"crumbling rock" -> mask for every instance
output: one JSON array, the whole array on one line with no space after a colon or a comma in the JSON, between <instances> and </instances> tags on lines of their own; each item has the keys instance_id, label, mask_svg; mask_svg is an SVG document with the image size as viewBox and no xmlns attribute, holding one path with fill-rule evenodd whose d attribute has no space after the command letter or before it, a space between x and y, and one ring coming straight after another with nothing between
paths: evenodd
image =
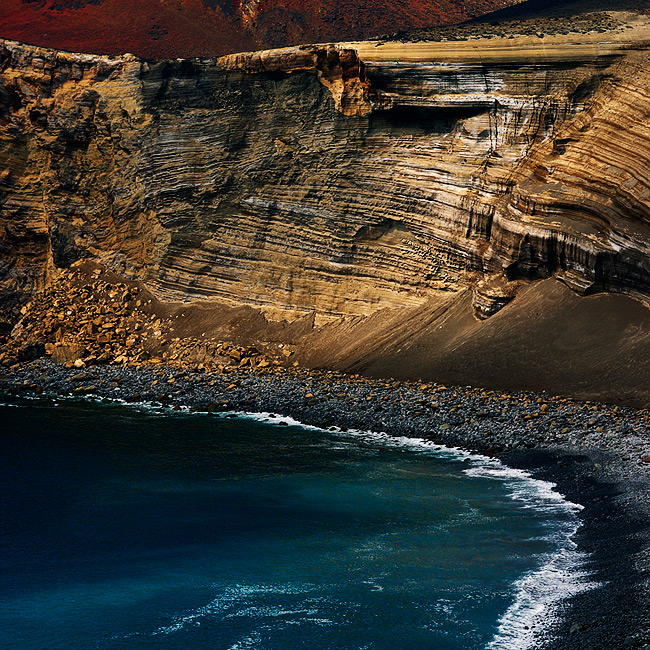
<instances>
[{"instance_id":1,"label":"crumbling rock","mask_svg":"<svg viewBox=\"0 0 650 650\"><path fill-rule=\"evenodd\" d=\"M21 317L0 352L0 365L7 367L48 356L58 363L79 368L110 363L124 365L161 364L192 368L199 371L232 371L246 368L258 371L271 371L285 365L292 353L287 349L277 349L275 354L253 346L244 346L218 340L175 335L178 315L161 316L151 309L152 300L135 283L129 284L113 279L107 282L99 268L89 274L89 264L75 264L74 268L60 272L50 286L21 308Z\"/></svg>"},{"instance_id":2,"label":"crumbling rock","mask_svg":"<svg viewBox=\"0 0 650 650\"><path fill-rule=\"evenodd\" d=\"M472 298L472 306L475 316L480 319L484 319L488 318L499 311L515 297L519 282L508 282L504 276L488 276L477 283L473 289Z\"/></svg>"}]
</instances>

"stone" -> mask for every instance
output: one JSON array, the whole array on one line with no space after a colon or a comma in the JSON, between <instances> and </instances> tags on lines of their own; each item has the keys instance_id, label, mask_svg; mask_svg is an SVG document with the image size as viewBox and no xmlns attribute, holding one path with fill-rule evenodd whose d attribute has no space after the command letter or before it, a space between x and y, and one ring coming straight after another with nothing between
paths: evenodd
<instances>
[{"instance_id":1,"label":"stone","mask_svg":"<svg viewBox=\"0 0 650 650\"><path fill-rule=\"evenodd\" d=\"M649 294L646 223L650 206L644 182L650 163L635 156L650 140L650 126L632 118L644 112L650 87L647 20L635 20L630 29L602 43L585 33L566 38L544 36L543 47L527 38L460 41L453 47L434 43L317 45L174 63L71 54L1 41L0 86L17 98L0 125L0 167L10 170L11 183L4 185L0 232L24 233L1 241L7 264L0 271L0 318L19 320L1 363L27 360L24 345L35 340L63 363L98 362L199 363L226 371L225 356L245 367L298 366L306 358L296 339L331 323L350 324L449 300L466 297L482 321L515 307L520 289L535 279L555 276L577 293ZM222 343L219 359L214 349L166 345L170 330L209 299L223 301L250 327L245 331L235 319L224 327L238 343L275 326L271 361L253 349ZM183 301L172 322L157 299ZM128 315L129 301L137 294L136 304L152 313ZM245 146L232 141L233 123L246 137ZM134 278L147 280L142 292L127 287ZM129 283L114 282L111 271L130 277ZM621 144L615 156L610 149L614 133ZM184 74L192 65L201 87ZM106 265L91 271L82 258ZM548 412L544 403L526 421ZM300 362L287 363L295 349ZM85 352L64 352L72 345ZM129 335L141 327L141 339Z\"/></svg>"},{"instance_id":2,"label":"stone","mask_svg":"<svg viewBox=\"0 0 650 650\"><path fill-rule=\"evenodd\" d=\"M508 282L505 276L501 274L496 274L485 278L475 285L473 290L472 299L472 306L476 317L480 319L486 319L499 311L515 297L517 289L519 285L515 282Z\"/></svg>"},{"instance_id":3,"label":"stone","mask_svg":"<svg viewBox=\"0 0 650 650\"><path fill-rule=\"evenodd\" d=\"M640 179L650 176L645 160L633 154L646 148L650 127L630 117L643 112L650 85L646 23L640 19L594 48L595 35L546 36L540 49L537 38L458 40L452 49L443 43L403 43L308 46L173 63L70 54L2 41L2 85L16 95L0 133L11 144L2 151L1 166L12 170L12 184L4 189L1 225L27 232L20 245L7 238L4 270L0 277L6 310L38 291L48 268L84 257L107 260L110 266L147 279L157 296L189 301L215 297L234 305L255 305L289 318L315 311L322 320L373 315L379 308L412 308L438 296L473 288L475 312L485 319L509 302L522 281L555 275L579 293L611 290L635 294L649 291L644 224L650 203ZM607 149L614 133L629 153L613 158ZM247 136L246 147L232 141L233 123ZM48 142L75 142L73 149L51 147ZM28 115L42 112L46 121L35 124ZM255 243L262 232L271 234L260 247ZM597 224L586 235L577 224ZM237 268L237 273L224 278L223 268ZM127 291L116 291L116 298L125 303Z\"/></svg>"},{"instance_id":4,"label":"stone","mask_svg":"<svg viewBox=\"0 0 650 650\"><path fill-rule=\"evenodd\" d=\"M61 344L55 348L53 355L53 359L59 363L65 364L69 363L73 365L75 361L84 357L86 351L84 346L77 344Z\"/></svg>"}]
</instances>

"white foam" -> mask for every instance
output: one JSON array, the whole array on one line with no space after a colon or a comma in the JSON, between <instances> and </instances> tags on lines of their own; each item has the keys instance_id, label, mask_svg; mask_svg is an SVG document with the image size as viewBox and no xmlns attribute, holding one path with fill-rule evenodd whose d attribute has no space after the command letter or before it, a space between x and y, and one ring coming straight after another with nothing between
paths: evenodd
<instances>
[{"instance_id":1,"label":"white foam","mask_svg":"<svg viewBox=\"0 0 650 650\"><path fill-rule=\"evenodd\" d=\"M499 621L497 632L485 650L527 650L535 646L543 629L547 629L557 619L558 607L562 601L577 594L597 586L597 584L589 581L587 575L580 567L584 564L585 555L576 551L574 546L570 545L544 557L545 561L542 567L525 575L515 583L516 591L515 600Z\"/></svg>"},{"instance_id":2,"label":"white foam","mask_svg":"<svg viewBox=\"0 0 650 650\"><path fill-rule=\"evenodd\" d=\"M156 404L145 401L130 401L117 397L109 397L92 393L88 393L83 395L61 395L56 398L61 401L78 402L81 400L92 403L110 406L123 406L152 415L162 415L166 417L173 416L182 416L194 413L189 406L172 404L173 405Z\"/></svg>"},{"instance_id":3,"label":"white foam","mask_svg":"<svg viewBox=\"0 0 650 650\"><path fill-rule=\"evenodd\" d=\"M261 594L302 595L311 591L311 585L299 586L291 584L281 585L259 585L234 585L226 587L220 594L209 603L184 615L176 616L170 625L161 627L154 631L151 635L168 635L201 624L201 619L218 615L228 618L240 616L248 609L249 614L253 614L254 609L257 616L281 616L280 609L274 610L250 604L251 599ZM317 612L311 608L307 608L307 613L314 616ZM281 613L287 615L288 609Z\"/></svg>"},{"instance_id":4,"label":"white foam","mask_svg":"<svg viewBox=\"0 0 650 650\"><path fill-rule=\"evenodd\" d=\"M580 524L577 514L583 506L568 501L555 490L555 484L534 478L526 471L507 467L498 460L475 454L459 448L441 445L425 439L391 435L385 432L354 430L343 431L337 427L327 429L305 424L291 417L265 412L256 413L233 411L217 414L221 417L233 416L278 425L296 426L306 430L327 432L340 439L404 449L416 453L426 454L470 465L464 471L469 476L505 481L511 497L525 506L553 514L565 514L563 524L551 533L558 550L542 557L541 567L526 574L514 584L515 596L513 603L499 620L496 634L485 650L527 650L534 647L540 632L556 621L561 601L599 585L590 581L583 568L587 557L578 551L572 539ZM170 625L159 628L153 634L170 634L200 623L201 618L224 612L231 607L242 604L242 597L265 590L264 586L259 585L252 587L238 586L234 592L226 592L205 606L174 619ZM133 403L112 397L111 402L155 414L187 415L189 408L184 406L177 411L167 407L155 407L145 402ZM256 632L234 644L231 650L255 647ZM87 395L86 400L106 402L106 398ZM278 591L278 586L272 586L269 591ZM286 587L292 591L296 586ZM292 593L305 593L299 590Z\"/></svg>"},{"instance_id":5,"label":"white foam","mask_svg":"<svg viewBox=\"0 0 650 650\"><path fill-rule=\"evenodd\" d=\"M581 524L576 515L584 507L567 500L555 490L556 485L550 482L532 478L528 472L507 467L492 459L490 463L481 463L464 471L468 475L504 481L509 489L511 498L520 501L527 507L534 508L550 515L563 513L564 518L549 535L556 547L556 551L543 555L541 567L526 574L515 583L515 600L499 620L496 634L485 650L528 650L536 645L541 632L557 620L560 604L565 600L587 590L597 587L599 583L591 582L583 567L587 558L586 554L579 552L572 538Z\"/></svg>"},{"instance_id":6,"label":"white foam","mask_svg":"<svg viewBox=\"0 0 650 650\"><path fill-rule=\"evenodd\" d=\"M245 650L258 648L262 640L262 637L259 631L255 631L238 641L229 648L229 650Z\"/></svg>"},{"instance_id":7,"label":"white foam","mask_svg":"<svg viewBox=\"0 0 650 650\"><path fill-rule=\"evenodd\" d=\"M268 412L258 412L254 413L233 411L233 412L227 413L243 419L249 419L263 422L268 424L294 426L299 427L303 429L317 431L323 431L323 429L315 426L304 424L297 420L289 416L284 416Z\"/></svg>"},{"instance_id":8,"label":"white foam","mask_svg":"<svg viewBox=\"0 0 650 650\"><path fill-rule=\"evenodd\" d=\"M284 607L272 605L253 605L231 612L224 616L225 619L242 618L247 618L251 619L258 618L277 618L300 615L302 619L308 616L316 616L318 613L318 609L310 608L288 609Z\"/></svg>"},{"instance_id":9,"label":"white foam","mask_svg":"<svg viewBox=\"0 0 650 650\"><path fill-rule=\"evenodd\" d=\"M350 430L342 432L337 426L329 429L338 436L351 437L372 443L431 455L470 464L464 471L467 476L486 478L504 482L511 498L530 508L552 515L563 515L560 522L550 535L557 549L541 557L541 567L529 572L516 581L514 601L499 620L496 634L488 644L485 650L529 650L535 646L541 633L557 620L561 603L565 600L600 585L590 580L585 570L586 554L578 551L573 537L581 524L576 514L584 507L568 500L556 491L554 483L534 478L527 471L508 467L498 460L453 447L447 447L425 439L391 435L385 432ZM281 422L311 430L326 431L317 427L303 424L293 418L262 413L236 413L242 417L277 424Z\"/></svg>"}]
</instances>

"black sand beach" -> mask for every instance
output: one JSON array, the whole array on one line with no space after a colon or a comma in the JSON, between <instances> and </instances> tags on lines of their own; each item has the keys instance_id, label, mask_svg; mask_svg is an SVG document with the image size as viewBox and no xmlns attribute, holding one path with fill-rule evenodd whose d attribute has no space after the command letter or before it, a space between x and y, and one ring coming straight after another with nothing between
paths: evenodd
<instances>
[{"instance_id":1,"label":"black sand beach","mask_svg":"<svg viewBox=\"0 0 650 650\"><path fill-rule=\"evenodd\" d=\"M536 477L556 483L559 492L584 507L580 515L582 525L575 538L579 548L590 555L586 565L590 581L601 584L563 603L559 624L545 632L541 647L552 649L650 648L650 582L648 574L650 555L650 444L648 412L557 397L539 393L509 393L469 388L448 387L430 383L372 380L330 372L287 370L280 375L238 370L227 374L212 374L161 366L139 367L97 366L81 370L43 361L36 361L13 369L1 378L0 392L24 397L87 396L159 404L172 410L187 406L191 411L213 413L238 411L279 413L316 426L381 431L394 435L424 438L499 458L509 466L527 470Z\"/></svg>"}]
</instances>

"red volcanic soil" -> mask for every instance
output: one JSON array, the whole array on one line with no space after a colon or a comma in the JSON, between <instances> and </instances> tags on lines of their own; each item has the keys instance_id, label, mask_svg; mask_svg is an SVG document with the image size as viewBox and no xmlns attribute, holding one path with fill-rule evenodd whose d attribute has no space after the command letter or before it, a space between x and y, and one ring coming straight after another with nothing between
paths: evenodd
<instances>
[{"instance_id":1,"label":"red volcanic soil","mask_svg":"<svg viewBox=\"0 0 650 650\"><path fill-rule=\"evenodd\" d=\"M129 52L143 57L156 58L220 55L233 52L307 43L357 39L414 28L453 24L515 4L518 0L350 0L344 3L339 0L0 0L0 37L65 50L110 54Z\"/></svg>"},{"instance_id":2,"label":"red volcanic soil","mask_svg":"<svg viewBox=\"0 0 650 650\"><path fill-rule=\"evenodd\" d=\"M231 51L254 49L256 44L218 7L212 9L197 0L0 0L0 37L71 51L106 54L120 54L128 52L144 57L159 58L187 56L216 55Z\"/></svg>"}]
</instances>

